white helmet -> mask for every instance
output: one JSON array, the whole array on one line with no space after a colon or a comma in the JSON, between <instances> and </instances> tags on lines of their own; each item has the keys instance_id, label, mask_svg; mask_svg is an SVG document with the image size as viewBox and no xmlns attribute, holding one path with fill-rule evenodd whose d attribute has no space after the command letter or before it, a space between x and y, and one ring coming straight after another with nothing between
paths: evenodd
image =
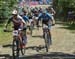
<instances>
[{"instance_id":1,"label":"white helmet","mask_svg":"<svg viewBox=\"0 0 75 59\"><path fill-rule=\"evenodd\" d=\"M17 14L18 14L17 10L13 10L12 14L16 15Z\"/></svg>"}]
</instances>

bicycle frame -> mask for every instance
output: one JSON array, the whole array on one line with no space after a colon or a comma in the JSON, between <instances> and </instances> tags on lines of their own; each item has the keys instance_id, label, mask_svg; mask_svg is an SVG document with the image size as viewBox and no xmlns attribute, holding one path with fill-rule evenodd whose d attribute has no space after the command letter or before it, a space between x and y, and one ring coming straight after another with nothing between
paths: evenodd
<instances>
[{"instance_id":1,"label":"bicycle frame","mask_svg":"<svg viewBox=\"0 0 75 59\"><path fill-rule=\"evenodd\" d=\"M46 52L48 52L49 44L49 30L47 25L44 25L43 30L43 37L45 41Z\"/></svg>"},{"instance_id":2,"label":"bicycle frame","mask_svg":"<svg viewBox=\"0 0 75 59\"><path fill-rule=\"evenodd\" d=\"M13 45L12 49L13 53L13 58L17 57L18 59L19 57L19 50L20 52L20 49L23 56L25 52L25 50L23 54L22 42L20 41L19 34L19 30L14 30L13 33Z\"/></svg>"}]
</instances>

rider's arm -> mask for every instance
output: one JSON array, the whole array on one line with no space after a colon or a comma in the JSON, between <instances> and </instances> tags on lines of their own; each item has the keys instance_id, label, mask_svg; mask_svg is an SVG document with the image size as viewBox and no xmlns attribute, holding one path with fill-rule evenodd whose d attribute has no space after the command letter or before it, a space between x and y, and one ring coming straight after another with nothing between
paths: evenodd
<instances>
[{"instance_id":1,"label":"rider's arm","mask_svg":"<svg viewBox=\"0 0 75 59\"><path fill-rule=\"evenodd\" d=\"M12 20L12 16L11 19L10 17L5 25L5 27L6 29L8 25Z\"/></svg>"},{"instance_id":2,"label":"rider's arm","mask_svg":"<svg viewBox=\"0 0 75 59\"><path fill-rule=\"evenodd\" d=\"M55 23L54 17L50 14L48 14L48 16L52 22L52 24L56 24Z\"/></svg>"},{"instance_id":3,"label":"rider's arm","mask_svg":"<svg viewBox=\"0 0 75 59\"><path fill-rule=\"evenodd\" d=\"M55 10L52 8L51 9L54 15L56 14Z\"/></svg>"},{"instance_id":4,"label":"rider's arm","mask_svg":"<svg viewBox=\"0 0 75 59\"><path fill-rule=\"evenodd\" d=\"M52 24L55 24L55 21L53 16L51 17L52 21Z\"/></svg>"}]
</instances>

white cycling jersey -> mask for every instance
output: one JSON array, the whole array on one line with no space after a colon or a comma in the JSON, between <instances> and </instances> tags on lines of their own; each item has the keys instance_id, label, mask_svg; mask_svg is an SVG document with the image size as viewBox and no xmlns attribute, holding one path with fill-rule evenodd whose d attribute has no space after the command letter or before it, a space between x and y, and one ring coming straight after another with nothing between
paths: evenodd
<instances>
[{"instance_id":1,"label":"white cycling jersey","mask_svg":"<svg viewBox=\"0 0 75 59\"><path fill-rule=\"evenodd\" d=\"M24 24L26 24L26 23L23 18L19 15L17 17L21 19Z\"/></svg>"}]
</instances>

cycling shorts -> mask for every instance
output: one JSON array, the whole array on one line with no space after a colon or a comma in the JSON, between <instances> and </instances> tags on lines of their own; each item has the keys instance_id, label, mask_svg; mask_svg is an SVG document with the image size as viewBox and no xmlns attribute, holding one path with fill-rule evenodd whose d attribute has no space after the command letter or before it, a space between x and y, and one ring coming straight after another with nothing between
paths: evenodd
<instances>
[{"instance_id":1,"label":"cycling shorts","mask_svg":"<svg viewBox=\"0 0 75 59\"><path fill-rule=\"evenodd\" d=\"M43 20L42 23L43 24L47 25L49 30L51 29L51 23L50 25L49 20Z\"/></svg>"}]
</instances>

